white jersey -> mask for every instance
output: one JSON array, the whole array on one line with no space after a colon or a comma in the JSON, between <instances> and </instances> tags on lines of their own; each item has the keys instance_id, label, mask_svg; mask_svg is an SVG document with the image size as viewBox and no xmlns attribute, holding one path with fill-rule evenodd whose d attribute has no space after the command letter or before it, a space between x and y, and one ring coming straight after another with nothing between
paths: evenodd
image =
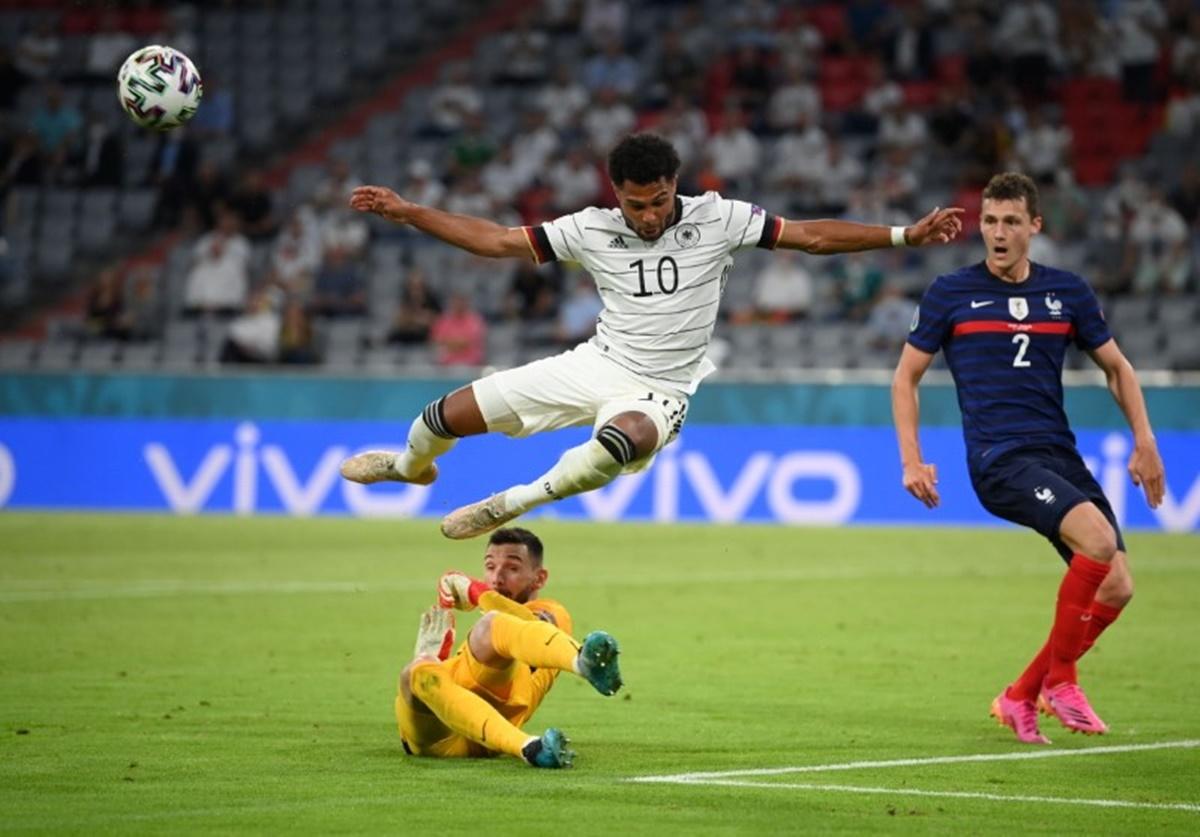
<instances>
[{"instance_id":1,"label":"white jersey","mask_svg":"<svg viewBox=\"0 0 1200 837\"><path fill-rule=\"evenodd\" d=\"M701 379L716 369L706 355L717 319L720 302L736 250L754 246L774 248L783 232L783 221L754 205L709 192L698 197L676 197L675 222L655 241L642 241L627 223L619 208L590 207L535 227L524 228L538 264L555 260L580 264L594 278L604 307L592 341L612 362L653 382L688 395L694 393Z\"/></svg>"}]
</instances>

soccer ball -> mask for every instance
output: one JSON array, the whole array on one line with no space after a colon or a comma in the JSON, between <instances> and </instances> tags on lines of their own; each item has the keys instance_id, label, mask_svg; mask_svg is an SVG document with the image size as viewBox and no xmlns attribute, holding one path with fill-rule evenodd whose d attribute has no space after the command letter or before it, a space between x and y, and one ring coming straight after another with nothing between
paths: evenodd
<instances>
[{"instance_id":1,"label":"soccer ball","mask_svg":"<svg viewBox=\"0 0 1200 837\"><path fill-rule=\"evenodd\" d=\"M150 45L137 50L126 59L118 72L118 93L121 105L134 122L140 126L160 130L167 130L179 126L191 118L196 111L202 96L202 84L195 66L186 55L168 46Z\"/></svg>"}]
</instances>

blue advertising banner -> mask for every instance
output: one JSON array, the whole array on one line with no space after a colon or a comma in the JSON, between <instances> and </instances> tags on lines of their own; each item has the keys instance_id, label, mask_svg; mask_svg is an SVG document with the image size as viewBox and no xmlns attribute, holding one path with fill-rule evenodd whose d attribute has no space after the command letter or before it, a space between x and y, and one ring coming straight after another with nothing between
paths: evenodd
<instances>
[{"instance_id":1,"label":"blue advertising banner","mask_svg":"<svg viewBox=\"0 0 1200 837\"><path fill-rule=\"evenodd\" d=\"M431 487L388 484L363 486L341 480L337 467L346 456L366 448L402 448L408 423L333 421L140 420L87 418L6 418L0 419L0 507L31 509L143 510L188 513L389 516L437 516L515 483L534 480L568 447L587 438L584 428L516 440L495 436L466 439L440 461L443 476ZM933 426L921 432L926 458L938 465L943 506L930 512L902 490L893 432L887 427L692 426L660 454L651 470L621 478L604 489L554 504L539 513L575 519L845 524L985 525L998 523L979 506L967 478L959 429ZM1124 470L1131 444L1126 433L1088 429L1079 433L1080 450L1106 491L1120 519L1130 528L1190 532L1200 529L1200 446L1194 433L1163 431L1158 442L1168 467L1166 500L1158 510L1150 510Z\"/></svg>"}]
</instances>

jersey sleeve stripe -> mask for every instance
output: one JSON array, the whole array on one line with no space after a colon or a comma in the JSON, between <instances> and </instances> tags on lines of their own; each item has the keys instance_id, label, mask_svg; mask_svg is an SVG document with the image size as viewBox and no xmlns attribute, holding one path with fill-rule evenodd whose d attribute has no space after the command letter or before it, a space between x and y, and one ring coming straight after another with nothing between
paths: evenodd
<instances>
[{"instance_id":1,"label":"jersey sleeve stripe","mask_svg":"<svg viewBox=\"0 0 1200 837\"><path fill-rule=\"evenodd\" d=\"M535 227L526 226L522 227L537 264L543 264L557 259L544 227L539 225Z\"/></svg>"},{"instance_id":2,"label":"jersey sleeve stripe","mask_svg":"<svg viewBox=\"0 0 1200 837\"><path fill-rule=\"evenodd\" d=\"M774 250L775 249L782 235L784 227L783 219L777 216L767 214L764 221L762 234L755 247Z\"/></svg>"},{"instance_id":3,"label":"jersey sleeve stripe","mask_svg":"<svg viewBox=\"0 0 1200 837\"><path fill-rule=\"evenodd\" d=\"M1053 322L1037 323L1015 323L1003 321L970 321L956 324L953 330L954 336L982 333L1030 333L1066 335L1070 336L1074 334L1074 325L1070 323L1057 323Z\"/></svg>"}]
</instances>

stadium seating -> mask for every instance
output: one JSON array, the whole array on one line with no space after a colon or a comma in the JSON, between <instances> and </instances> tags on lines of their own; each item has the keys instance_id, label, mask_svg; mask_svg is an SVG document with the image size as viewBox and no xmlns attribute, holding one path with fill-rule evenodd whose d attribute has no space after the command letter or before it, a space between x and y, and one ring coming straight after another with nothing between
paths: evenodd
<instances>
[{"instance_id":1,"label":"stadium seating","mask_svg":"<svg viewBox=\"0 0 1200 837\"><path fill-rule=\"evenodd\" d=\"M201 6L194 20L198 66L213 69L214 88L232 93L235 116L232 135L205 138L202 155L228 170L238 162L288 148L312 126L323 126L362 90L377 90L393 55L439 47L435 36L455 20L455 8L474 9L484 18L500 6L461 0L430 7L412 0L301 0L296 3ZM8 244L7 279L0 283L0 307L18 311L30 298L45 298L84 272L157 236L158 192L152 181L160 143L117 116L110 89L69 82L66 97L84 111L99 109L111 115L125 152L120 186L92 188L70 182L9 190L3 232ZM559 349L542 328L503 320L511 266L490 264L373 219L370 246L363 259L370 313L313 322L326 367L368 371L424 370L435 362L430 348L386 345L387 330L408 269L421 268L442 295L463 291L489 319L488 362L504 367ZM1069 165L1089 211L1088 231L1102 229L1105 195L1123 164L1141 160L1144 177L1167 177L1195 158L1195 137L1164 133L1162 106L1126 103L1117 79L1089 76L1061 78L1046 104L1056 104L1074 139ZM837 282L833 261L806 260L819 292L806 322L722 322L719 335L730 349L724 365L733 370L830 367L881 369L894 364L895 348L883 348L866 338L859 311L851 313L827 290ZM183 319L182 298L193 241L181 238L166 249L158 277L167 317L161 336L145 344L118 346L52 334L42 344L0 340L0 365L10 368L24 361L45 368L200 368L217 363L226 322ZM326 159L344 160L359 179L401 187L414 160L426 161L445 184L453 178L455 138L428 134L428 108L442 68L435 66L409 78L398 107L373 108L349 131L343 123L324 148ZM1107 311L1132 357L1153 368L1197 368L1197 278L1169 304L1130 294L1109 274L1113 262L1096 255L1124 245L1091 238L1062 242L1065 264L1092 277L1115 295ZM886 154L858 112L876 66L886 67L885 55L844 49L850 31L845 4L821 3L794 8L779 3L779 25L803 21L814 28L823 42L810 67L823 106L822 127L871 170ZM921 147L907 162L920 186L915 194L884 208L890 223L954 199L978 196L963 152ZM511 140L531 91L496 81L505 64L503 33L491 33L473 43L471 78L483 95L486 130L499 146ZM943 87L971 83L959 20L942 20L931 78L902 80L903 98L921 114L933 114ZM962 245L870 261L912 299L933 276L978 257L977 247ZM308 158L284 172L285 184L275 195L280 216L312 198L327 170ZM726 289L725 313L748 311L753 306L755 278L771 256L747 251ZM708 43L728 35L768 44L769 36L743 21L729 4L705 0ZM571 31L551 33L548 56L578 71L590 49L585 35ZM63 22L63 75L68 78L82 67L88 37L77 15ZM760 173L733 191L781 213L792 213L791 194L772 193ZM13 45L42 10L0 9L0 42ZM713 49L706 103L723 102L714 90L734 90L722 49ZM642 68L652 67L658 45L631 33L626 42ZM668 28L680 13L673 3L650 3L643 19ZM254 282L262 282L269 259L269 242L254 245ZM38 88L21 91L18 113L25 118L38 105ZM646 119L660 107L634 96L632 103ZM764 131L759 137L769 150L775 139ZM423 26L408 25L419 10Z\"/></svg>"}]
</instances>

